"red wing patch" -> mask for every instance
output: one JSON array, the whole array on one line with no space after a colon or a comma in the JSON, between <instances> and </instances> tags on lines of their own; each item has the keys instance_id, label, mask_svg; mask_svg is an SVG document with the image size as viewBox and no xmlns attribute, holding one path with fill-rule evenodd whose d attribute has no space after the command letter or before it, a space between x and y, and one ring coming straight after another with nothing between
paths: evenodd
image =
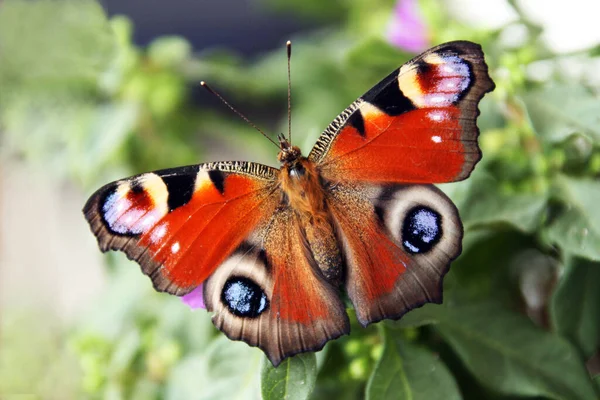
<instances>
[{"instance_id":1,"label":"red wing patch","mask_svg":"<svg viewBox=\"0 0 600 400\"><path fill-rule=\"evenodd\" d=\"M93 195L83 209L102 250L121 250L141 265L144 272L151 278L156 289L178 295L189 292L206 280L219 264L230 255L260 222L268 220L279 201L279 196L273 194L276 170L250 163L216 163L148 173L106 185ZM255 177L251 172L260 172Z\"/></svg>"},{"instance_id":2,"label":"red wing patch","mask_svg":"<svg viewBox=\"0 0 600 400\"><path fill-rule=\"evenodd\" d=\"M390 116L367 103L363 103L357 112L362 113L364 120L364 130L361 135L354 126L348 125L342 129L321 168L325 177L335 181L335 176L347 177L352 180L374 182L390 182L425 183L453 181L460 177L467 159L479 159L476 142L461 140L462 131L459 124L460 110L454 106L441 109L418 109L399 116Z\"/></svg>"}]
</instances>

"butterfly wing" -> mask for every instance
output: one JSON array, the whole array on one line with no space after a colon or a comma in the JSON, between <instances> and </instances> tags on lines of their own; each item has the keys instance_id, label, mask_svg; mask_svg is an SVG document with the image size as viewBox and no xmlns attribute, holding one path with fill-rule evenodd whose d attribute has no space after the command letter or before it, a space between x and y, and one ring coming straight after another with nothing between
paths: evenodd
<instances>
[{"instance_id":1,"label":"butterfly wing","mask_svg":"<svg viewBox=\"0 0 600 400\"><path fill-rule=\"evenodd\" d=\"M143 174L108 184L91 196L84 208L84 213L103 251L123 250L129 258L138 262L157 290L181 296L204 284L204 298L208 311L214 311L213 323L229 337L262 348L274 365L295 353L320 350L327 341L349 332L349 322L336 288L326 282L317 270L295 213L289 207L281 204L281 192L276 183L278 170L254 163L225 163L221 162L184 167Z\"/></svg>"},{"instance_id":2,"label":"butterfly wing","mask_svg":"<svg viewBox=\"0 0 600 400\"><path fill-rule=\"evenodd\" d=\"M461 180L467 177L481 157L477 142L479 132L476 123L478 103L485 93L493 90L494 85L488 74L488 69L479 45L463 41L445 43L431 49L396 70L347 108L323 133L309 155L309 159L318 163L323 178L335 181L342 176L352 181L412 183L441 183Z\"/></svg>"},{"instance_id":3,"label":"butterfly wing","mask_svg":"<svg viewBox=\"0 0 600 400\"><path fill-rule=\"evenodd\" d=\"M276 211L270 221L253 232L207 281L204 287L204 298L208 311L214 311L213 319L214 325L233 340L242 340L263 350L275 367L285 358L301 352L320 350L326 342L349 332L349 320L336 288L329 284L321 275L303 236L297 214L290 208L284 206Z\"/></svg>"},{"instance_id":4,"label":"butterfly wing","mask_svg":"<svg viewBox=\"0 0 600 400\"><path fill-rule=\"evenodd\" d=\"M480 46L469 42L450 42L431 49L402 66L351 105L326 129L309 155L309 159L316 162L324 180L329 185L327 204L333 218L347 269L345 285L360 322L364 325L388 318L397 319L409 310L428 302L440 303L442 299L442 280L452 260L460 254L463 230L457 209L443 193L430 184L455 181L467 178L481 156L477 143L478 131L476 123L478 101L494 88Z\"/></svg>"},{"instance_id":5,"label":"butterfly wing","mask_svg":"<svg viewBox=\"0 0 600 400\"><path fill-rule=\"evenodd\" d=\"M145 274L149 276L157 290L183 296L198 286L210 276L219 264L223 262L261 222L268 221L280 201L276 185L278 170L260 164L241 162L216 162L146 173L108 184L93 194L84 207L83 211L102 251L121 250L130 258L138 262Z\"/></svg>"},{"instance_id":6,"label":"butterfly wing","mask_svg":"<svg viewBox=\"0 0 600 400\"><path fill-rule=\"evenodd\" d=\"M328 205L336 225L347 270L346 289L355 309L358 321L364 326L383 319L397 319L410 310L428 302L442 303L442 279L448 270L451 261L460 254L463 230L456 207L441 191L431 185L400 185L338 184L328 194Z\"/></svg>"}]
</instances>

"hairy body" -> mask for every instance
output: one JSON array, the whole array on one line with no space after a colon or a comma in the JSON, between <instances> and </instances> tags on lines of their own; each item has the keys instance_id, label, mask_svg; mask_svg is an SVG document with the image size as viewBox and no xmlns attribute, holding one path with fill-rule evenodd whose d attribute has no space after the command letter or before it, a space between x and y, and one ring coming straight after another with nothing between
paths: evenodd
<instances>
[{"instance_id":1,"label":"hairy body","mask_svg":"<svg viewBox=\"0 0 600 400\"><path fill-rule=\"evenodd\" d=\"M295 212L299 220L299 225L303 230L302 235L307 241L306 251L311 253L312 257L328 282L336 286L342 285L343 276L342 257L337 242L332 220L329 214L326 200L324 184L315 163L302 155L300 149L296 146L291 146L285 138L280 138L281 151L278 156L281 166L279 177L279 183L284 199Z\"/></svg>"}]
</instances>

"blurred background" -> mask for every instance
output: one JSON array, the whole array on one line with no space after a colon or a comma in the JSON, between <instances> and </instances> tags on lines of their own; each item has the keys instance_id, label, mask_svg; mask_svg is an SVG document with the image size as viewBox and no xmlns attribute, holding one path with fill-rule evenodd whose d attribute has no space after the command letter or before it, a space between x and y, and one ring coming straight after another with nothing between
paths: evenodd
<instances>
[{"instance_id":1,"label":"blurred background","mask_svg":"<svg viewBox=\"0 0 600 400\"><path fill-rule=\"evenodd\" d=\"M511 399L600 399L600 207L600 30L597 24L600 5L593 1L547 2L539 0L331 0L226 0L220 1L92 0L6 0L0 3L0 398L72 399L76 398L149 399L260 398L263 357L259 350L228 340L215 331L205 310L192 311L176 297L153 292L150 281L122 254L101 255L80 211L87 197L104 183L149 170L227 159L252 160L276 166L276 155L268 142L198 86L205 79L261 127L274 134L287 131L285 41L292 40L293 132L306 154L322 130L344 108L399 65L428 48L449 40L470 40L482 44L496 89L480 105L482 160L468 181L441 186L459 207L466 231L462 254L446 278L444 306L429 305L408 314L399 322L387 322L363 329L353 322L353 334L331 343L318 355L307 385L294 393L299 398ZM263 391L263 397L278 398L273 393Z\"/></svg>"}]
</instances>

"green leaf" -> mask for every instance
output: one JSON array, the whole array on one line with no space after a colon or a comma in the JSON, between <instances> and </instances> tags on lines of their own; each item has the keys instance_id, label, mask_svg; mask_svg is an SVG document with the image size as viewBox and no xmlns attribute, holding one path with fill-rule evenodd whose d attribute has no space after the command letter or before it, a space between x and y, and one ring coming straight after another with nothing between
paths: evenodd
<instances>
[{"instance_id":1,"label":"green leaf","mask_svg":"<svg viewBox=\"0 0 600 400\"><path fill-rule=\"evenodd\" d=\"M87 98L48 92L35 94L24 92L12 97L10 105L1 110L0 115L5 128L5 144L7 149L31 161L44 162L46 170L62 175L72 173L82 182L87 183L98 180L106 163L113 157L123 145L135 126L139 113L138 108L130 103L114 103L98 104Z\"/></svg>"},{"instance_id":2,"label":"green leaf","mask_svg":"<svg viewBox=\"0 0 600 400\"><path fill-rule=\"evenodd\" d=\"M2 49L2 61L0 65L0 78L6 82L33 85L41 83L47 85L51 82L70 85L75 81L94 83L108 67L116 52L116 42L102 7L95 1L90 0L68 1L31 1L9 0L4 2L0 8L0 49Z\"/></svg>"},{"instance_id":3,"label":"green leaf","mask_svg":"<svg viewBox=\"0 0 600 400\"><path fill-rule=\"evenodd\" d=\"M4 306L0 320L0 399L5 400L34 400L53 397L54 398L73 399L82 397L81 387L84 381L82 374L82 366L69 350L69 338L64 335L65 327L60 325L60 321L55 314L42 307L35 310L26 311L20 308L12 308Z\"/></svg>"},{"instance_id":4,"label":"green leaf","mask_svg":"<svg viewBox=\"0 0 600 400\"><path fill-rule=\"evenodd\" d=\"M564 204L564 208L550 222L545 232L546 240L561 247L565 251L572 254L600 262L600 207L598 207L598 199L600 199L600 184L598 180L562 177L558 182L560 198Z\"/></svg>"},{"instance_id":5,"label":"green leaf","mask_svg":"<svg viewBox=\"0 0 600 400\"><path fill-rule=\"evenodd\" d=\"M600 345L600 291L596 288L600 278L600 263L578 258L571 258L567 264L565 274L560 281L552 299L550 309L553 326L556 331L569 339L581 349L585 357L591 357Z\"/></svg>"},{"instance_id":6,"label":"green leaf","mask_svg":"<svg viewBox=\"0 0 600 400\"><path fill-rule=\"evenodd\" d=\"M132 389L132 392L129 398L132 400L140 400L155 399L160 398L161 392L161 387L160 383L155 380L150 379L145 377L136 381Z\"/></svg>"},{"instance_id":7,"label":"green leaf","mask_svg":"<svg viewBox=\"0 0 600 400\"><path fill-rule=\"evenodd\" d=\"M388 320L383 322L388 327L393 329L402 328L417 328L419 327L438 323L437 313L437 309L443 306L431 303L427 303L422 307L412 310L406 314L398 321L392 321Z\"/></svg>"},{"instance_id":8,"label":"green leaf","mask_svg":"<svg viewBox=\"0 0 600 400\"><path fill-rule=\"evenodd\" d=\"M285 359L276 369L265 356L264 358L262 370L261 389L263 400L290 399L307 399L314 388L317 374L316 361L316 357L314 353L304 353Z\"/></svg>"},{"instance_id":9,"label":"green leaf","mask_svg":"<svg viewBox=\"0 0 600 400\"><path fill-rule=\"evenodd\" d=\"M319 21L328 20L338 20L344 17L351 3L340 0L336 0L325 2L317 0L291 0L287 1L273 0L260 0L264 5L281 12L288 12L291 10L295 14L306 17L311 17Z\"/></svg>"},{"instance_id":10,"label":"green leaf","mask_svg":"<svg viewBox=\"0 0 600 400\"><path fill-rule=\"evenodd\" d=\"M148 55L150 60L163 67L171 67L175 68L179 66L190 57L192 50L191 44L184 38L177 36L164 36L156 39L148 46Z\"/></svg>"},{"instance_id":11,"label":"green leaf","mask_svg":"<svg viewBox=\"0 0 600 400\"><path fill-rule=\"evenodd\" d=\"M134 361L135 357L141 346L141 340L140 333L136 330L129 330L124 332L115 345L108 364L107 369L111 377L117 377L121 374L126 373L128 369Z\"/></svg>"},{"instance_id":12,"label":"green leaf","mask_svg":"<svg viewBox=\"0 0 600 400\"><path fill-rule=\"evenodd\" d=\"M103 173L105 164L121 147L137 121L139 111L135 105L124 102L109 102L102 90L102 83L118 56L115 36L100 5L92 0L26 1L8 0L0 8L0 45L2 60L0 68L1 103L0 112L6 148L11 152L30 160L43 162L46 169L59 174L74 173L79 180L88 183Z\"/></svg>"},{"instance_id":13,"label":"green leaf","mask_svg":"<svg viewBox=\"0 0 600 400\"><path fill-rule=\"evenodd\" d=\"M192 355L180 363L175 367L167 381L166 398L170 400L207 399L260 399L259 377L260 365L262 354L258 349L249 346L244 343L231 341L225 335L221 335L214 340L204 353Z\"/></svg>"},{"instance_id":14,"label":"green leaf","mask_svg":"<svg viewBox=\"0 0 600 400\"><path fill-rule=\"evenodd\" d=\"M567 84L556 83L532 92L525 96L524 100L532 123L537 132L544 138L552 142L562 141L573 133L582 133L595 140L600 140L600 115L598 111L598 105L600 98L590 90L581 85L571 83Z\"/></svg>"},{"instance_id":15,"label":"green leaf","mask_svg":"<svg viewBox=\"0 0 600 400\"><path fill-rule=\"evenodd\" d=\"M373 371L366 388L366 396L367 400L373 399L442 400L462 399L454 379L444 364L429 351L411 343L393 338L389 332L385 334L385 342L382 356Z\"/></svg>"},{"instance_id":16,"label":"green leaf","mask_svg":"<svg viewBox=\"0 0 600 400\"><path fill-rule=\"evenodd\" d=\"M505 224L513 226L524 232L534 232L540 223L547 201L547 195L543 193L518 193L510 195L501 192L499 182L492 176L483 171L474 173L470 180L466 196L461 200L457 204L461 212L461 216L466 229L484 226L495 226Z\"/></svg>"},{"instance_id":17,"label":"green leaf","mask_svg":"<svg viewBox=\"0 0 600 400\"><path fill-rule=\"evenodd\" d=\"M78 328L81 333L92 333L111 341L115 341L122 337L124 331L130 328L139 309L148 303L150 299L160 295L153 291L151 282L145 277L140 274L139 268L126 258L122 253L116 257L118 264L115 274L111 276L104 293L92 306L79 322Z\"/></svg>"},{"instance_id":18,"label":"green leaf","mask_svg":"<svg viewBox=\"0 0 600 400\"><path fill-rule=\"evenodd\" d=\"M454 308L444 307L437 310L438 324L434 326L448 342L474 376L484 385L503 394L509 394L523 396L539 396L559 400L578 400L597 399L596 393L584 364L575 348L560 336L545 332L535 326L524 317L489 303L483 303L475 305Z\"/></svg>"},{"instance_id":19,"label":"green leaf","mask_svg":"<svg viewBox=\"0 0 600 400\"><path fill-rule=\"evenodd\" d=\"M393 46L378 36L374 37L369 37L361 41L349 51L346 57L351 70L355 74L365 79L374 80L381 79L397 68L405 62L411 59L415 55L404 52Z\"/></svg>"}]
</instances>

